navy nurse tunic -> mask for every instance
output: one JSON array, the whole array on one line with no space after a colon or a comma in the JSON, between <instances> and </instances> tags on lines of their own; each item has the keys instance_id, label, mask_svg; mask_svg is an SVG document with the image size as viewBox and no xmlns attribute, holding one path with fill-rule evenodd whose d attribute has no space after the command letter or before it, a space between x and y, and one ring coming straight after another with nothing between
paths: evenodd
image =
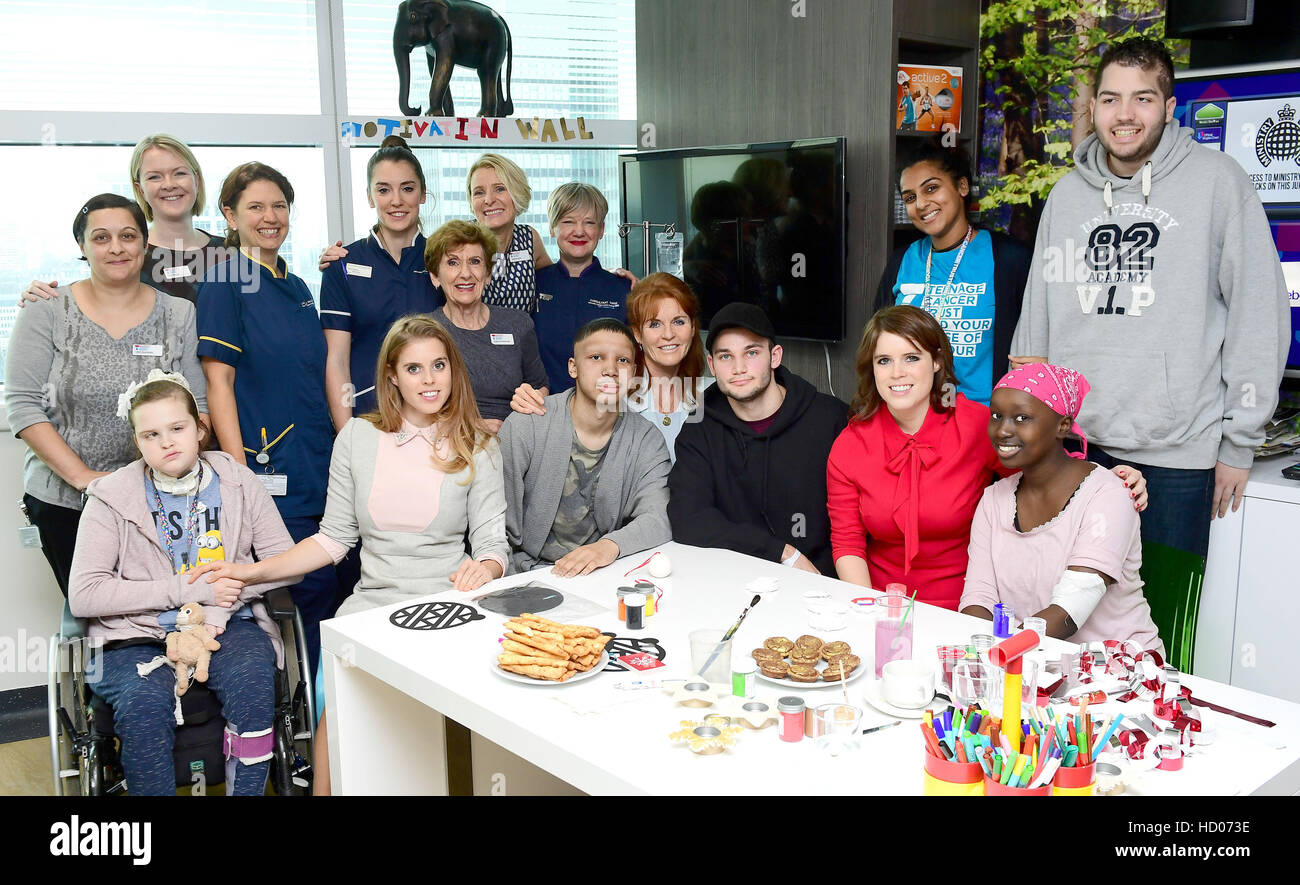
<instances>
[{"instance_id":1,"label":"navy nurse tunic","mask_svg":"<svg viewBox=\"0 0 1300 885\"><path fill-rule=\"evenodd\" d=\"M256 473L286 474L287 493L273 497L282 518L320 517L324 512L333 437L324 384L326 345L312 294L300 277L287 274L284 261L278 258L276 272L237 251L231 260L209 269L200 288L197 318L199 356L212 358L236 368L234 391L248 467ZM256 454L264 450L271 460L266 464L256 463Z\"/></svg>"},{"instance_id":2,"label":"navy nurse tunic","mask_svg":"<svg viewBox=\"0 0 1300 885\"><path fill-rule=\"evenodd\" d=\"M443 304L444 299L424 264L425 237L418 232L411 245L402 249L400 261L395 262L373 233L347 246L347 258L331 263L322 276L320 324L324 329L345 331L351 333L350 376L354 392L353 414L361 415L376 409L375 374L380 347L391 325L398 319L409 314L430 313Z\"/></svg>"},{"instance_id":3,"label":"navy nurse tunic","mask_svg":"<svg viewBox=\"0 0 1300 885\"><path fill-rule=\"evenodd\" d=\"M562 263L558 262L536 272L537 301L533 316L540 354L549 379L549 390L552 394L574 387L574 382L568 373L568 361L573 353L573 336L584 324L606 316L626 323L626 299L631 287L631 281L604 270L594 255L591 264L577 277L571 277Z\"/></svg>"}]
</instances>

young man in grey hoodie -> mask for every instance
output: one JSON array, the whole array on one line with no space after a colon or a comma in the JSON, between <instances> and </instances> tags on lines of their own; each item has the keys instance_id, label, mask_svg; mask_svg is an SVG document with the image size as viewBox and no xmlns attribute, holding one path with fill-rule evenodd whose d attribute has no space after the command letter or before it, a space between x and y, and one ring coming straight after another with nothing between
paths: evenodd
<instances>
[{"instance_id":1,"label":"young man in grey hoodie","mask_svg":"<svg viewBox=\"0 0 1300 885\"><path fill-rule=\"evenodd\" d=\"M1162 43L1141 37L1111 46L1099 62L1091 107L1094 130L1074 152L1075 168L1054 187L1044 207L1020 318L1011 347L1013 366L1040 360L1080 370L1092 387L1078 420L1089 439L1088 457L1108 468L1120 463L1137 465L1147 478L1151 504L1142 517L1142 540L1206 556L1210 519L1239 506L1257 445L1274 410L1289 344L1288 294L1263 207L1248 177L1233 158L1196 143L1174 118L1172 59Z\"/></svg>"}]
</instances>

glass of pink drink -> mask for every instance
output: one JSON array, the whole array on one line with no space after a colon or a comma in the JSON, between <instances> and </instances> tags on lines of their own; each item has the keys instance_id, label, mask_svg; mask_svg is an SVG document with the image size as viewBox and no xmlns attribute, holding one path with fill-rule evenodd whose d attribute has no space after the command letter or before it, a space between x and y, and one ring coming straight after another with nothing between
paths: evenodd
<instances>
[{"instance_id":1,"label":"glass of pink drink","mask_svg":"<svg viewBox=\"0 0 1300 885\"><path fill-rule=\"evenodd\" d=\"M904 615L908 608L909 601L906 597L889 594L878 601L879 612L875 625L875 670L877 678L881 676L885 664L895 660L911 659L913 655L913 617L908 617L904 624Z\"/></svg>"}]
</instances>

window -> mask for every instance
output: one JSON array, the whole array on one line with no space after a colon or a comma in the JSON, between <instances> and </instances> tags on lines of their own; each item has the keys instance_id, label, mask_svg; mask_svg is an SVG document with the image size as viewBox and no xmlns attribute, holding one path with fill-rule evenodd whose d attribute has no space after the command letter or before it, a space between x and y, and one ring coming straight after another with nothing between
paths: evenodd
<instances>
[{"instance_id":1,"label":"window","mask_svg":"<svg viewBox=\"0 0 1300 885\"><path fill-rule=\"evenodd\" d=\"M109 192L134 198L127 173L131 146L0 146L0 192L6 193L9 211L0 216L0 329L0 372L18 309L15 301L32 279L57 280L63 287L88 275L71 231L77 208L94 194ZM291 271L303 278L315 295L319 295L320 275L315 261L328 240L323 151L319 148L248 146L207 147L191 145L204 172L208 203L195 225L214 234L223 234L227 227L217 204L222 178L236 165L255 158L280 170L296 190L289 235L281 254Z\"/></svg>"},{"instance_id":2,"label":"window","mask_svg":"<svg viewBox=\"0 0 1300 885\"><path fill-rule=\"evenodd\" d=\"M0 33L5 37L0 55L0 110L281 114L319 114L321 109L315 5L311 0L211 0L181 4L168 0L142 0L108 4L91 0L49 0L18 2L0 2Z\"/></svg>"},{"instance_id":3,"label":"window","mask_svg":"<svg viewBox=\"0 0 1300 885\"><path fill-rule=\"evenodd\" d=\"M393 114L399 109L392 42L396 0L261 0L132 0L130 4L75 0L0 0L0 187L8 209L0 226L0 373L20 294L33 278L71 283L87 274L71 235L72 215L89 196L106 191L132 196L126 172L132 145L147 133L168 132L192 145L205 173L209 202L196 224L212 233L224 232L225 223L215 204L223 176L238 163L257 158L281 170L295 186L296 198L283 257L315 293L320 288L316 260L325 245L375 223L366 201L364 166L374 148L348 148L337 141L340 119ZM514 116L587 116L606 119L635 119L635 0L488 0L511 28ZM536 227L556 256L546 223L545 201L554 185L577 178L600 186L612 205L598 256L610 268L620 263L617 151L537 148L504 151L528 172L534 192L532 208L521 220ZM465 172L477 153L470 150L418 148L435 200L424 210L426 231L448 219L471 217L464 190ZM459 112L470 117L478 111L479 85L472 71L457 68L451 88ZM430 77L421 53L413 51L413 102L426 106ZM341 83L329 66L339 55L347 60Z\"/></svg>"},{"instance_id":4,"label":"window","mask_svg":"<svg viewBox=\"0 0 1300 885\"><path fill-rule=\"evenodd\" d=\"M493 0L489 4L508 22L513 49L511 91L516 116L586 115L601 119L635 119L635 0ZM392 114L400 107L398 78L392 44L397 6L390 0L343 0L348 113L365 116ZM458 116L474 116L479 110L480 84L473 70L457 67L452 77L452 98ZM410 104L427 112L430 75L422 47L412 51Z\"/></svg>"}]
</instances>

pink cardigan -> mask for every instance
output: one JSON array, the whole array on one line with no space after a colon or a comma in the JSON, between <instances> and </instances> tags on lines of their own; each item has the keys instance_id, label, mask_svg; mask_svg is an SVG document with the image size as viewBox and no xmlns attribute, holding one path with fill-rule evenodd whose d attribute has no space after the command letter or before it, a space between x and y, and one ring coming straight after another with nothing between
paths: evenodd
<instances>
[{"instance_id":1,"label":"pink cardigan","mask_svg":"<svg viewBox=\"0 0 1300 885\"><path fill-rule=\"evenodd\" d=\"M88 635L113 640L144 637L165 638L165 630L158 625L157 615L190 602L202 603L207 622L224 628L233 612L251 603L258 623L269 635L276 652L277 666L283 666L283 647L279 630L258 598L267 590L296 583L300 578L244 587L234 607L215 606L212 588L202 579L190 585L188 575L175 574L170 557L161 544L145 495L144 464L142 458L92 482L87 489L88 500L82 514L70 576L69 605L73 616L90 619ZM220 481L223 547L231 561L253 562L253 552L262 560L294 546L269 494L250 470L222 451L204 452L202 456Z\"/></svg>"}]
</instances>

